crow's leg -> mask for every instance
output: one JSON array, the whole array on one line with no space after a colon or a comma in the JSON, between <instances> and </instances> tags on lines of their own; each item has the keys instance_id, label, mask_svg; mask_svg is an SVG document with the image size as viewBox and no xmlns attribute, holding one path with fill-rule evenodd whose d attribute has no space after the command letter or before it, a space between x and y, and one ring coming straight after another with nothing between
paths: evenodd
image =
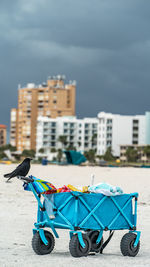
<instances>
[{"instance_id":1,"label":"crow's leg","mask_svg":"<svg viewBox=\"0 0 150 267\"><path fill-rule=\"evenodd\" d=\"M9 181L11 178L12 177L8 178L6 182L9 183Z\"/></svg>"}]
</instances>

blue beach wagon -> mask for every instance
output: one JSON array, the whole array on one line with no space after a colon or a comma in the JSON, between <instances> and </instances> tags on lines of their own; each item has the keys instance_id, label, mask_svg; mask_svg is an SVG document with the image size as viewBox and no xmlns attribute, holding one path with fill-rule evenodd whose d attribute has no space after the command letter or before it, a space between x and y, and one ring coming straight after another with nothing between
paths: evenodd
<instances>
[{"instance_id":1,"label":"blue beach wagon","mask_svg":"<svg viewBox=\"0 0 150 267\"><path fill-rule=\"evenodd\" d=\"M32 243L32 247L36 254L42 255L51 253L55 245L55 241L54 237L59 238L57 231L57 229L66 229L70 230L70 236L69 249L72 256L75 257L87 256L90 252L98 253L102 253L104 249L111 239L115 230L129 230L122 238L120 245L121 252L125 256L136 256L139 251L140 245L140 236L141 232L136 230L137 218L137 207L138 193L127 194L123 194L116 196L106 196L102 194L92 193L88 194L75 191L73 192L69 192L49 194L43 194L37 179L31 175L30 177L19 177L25 182L24 186L25 190L29 190L32 191L38 203L37 221L34 225ZM104 242L103 235L103 231L109 231L109 237ZM52 233L43 229L45 228L51 228Z\"/></svg>"}]
</instances>

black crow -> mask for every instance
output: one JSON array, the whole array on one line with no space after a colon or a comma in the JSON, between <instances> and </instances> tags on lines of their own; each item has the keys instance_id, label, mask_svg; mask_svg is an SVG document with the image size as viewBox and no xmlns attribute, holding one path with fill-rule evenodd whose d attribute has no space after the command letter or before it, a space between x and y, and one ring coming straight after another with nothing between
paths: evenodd
<instances>
[{"instance_id":1,"label":"black crow","mask_svg":"<svg viewBox=\"0 0 150 267\"><path fill-rule=\"evenodd\" d=\"M25 158L27 159L24 159L22 163L19 165L18 165L16 169L10 173L4 175L5 178L10 178L6 181L8 182L11 178L18 176L23 176L25 177L28 173L30 169L30 161L33 159L29 158Z\"/></svg>"}]
</instances>

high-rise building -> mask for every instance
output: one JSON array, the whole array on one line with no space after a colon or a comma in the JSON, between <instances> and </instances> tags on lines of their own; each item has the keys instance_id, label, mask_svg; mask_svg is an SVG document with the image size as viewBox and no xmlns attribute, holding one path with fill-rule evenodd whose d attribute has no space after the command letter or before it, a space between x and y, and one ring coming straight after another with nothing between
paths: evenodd
<instances>
[{"instance_id":1,"label":"high-rise building","mask_svg":"<svg viewBox=\"0 0 150 267\"><path fill-rule=\"evenodd\" d=\"M0 147L5 145L6 143L6 125L0 124Z\"/></svg>"},{"instance_id":2,"label":"high-rise building","mask_svg":"<svg viewBox=\"0 0 150 267\"><path fill-rule=\"evenodd\" d=\"M54 118L62 116L74 116L75 114L76 81L70 81L69 84L65 84L64 81L65 77L60 75L53 77L48 77L47 83L42 84L37 86L33 83L29 83L26 87L19 86L18 91L18 109L11 109L11 128L10 143L15 145L19 151L23 151L25 149L36 149L36 134L37 116L46 116L50 118Z\"/></svg>"}]
</instances>

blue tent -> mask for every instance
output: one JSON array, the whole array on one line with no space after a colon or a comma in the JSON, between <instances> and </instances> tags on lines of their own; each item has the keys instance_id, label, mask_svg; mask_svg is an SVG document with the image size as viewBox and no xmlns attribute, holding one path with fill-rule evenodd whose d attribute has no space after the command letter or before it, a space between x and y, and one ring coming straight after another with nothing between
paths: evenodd
<instances>
[{"instance_id":1,"label":"blue tent","mask_svg":"<svg viewBox=\"0 0 150 267\"><path fill-rule=\"evenodd\" d=\"M84 155L79 152L71 150L67 151L65 150L64 152L66 156L67 162L68 164L79 165L87 160Z\"/></svg>"}]
</instances>

